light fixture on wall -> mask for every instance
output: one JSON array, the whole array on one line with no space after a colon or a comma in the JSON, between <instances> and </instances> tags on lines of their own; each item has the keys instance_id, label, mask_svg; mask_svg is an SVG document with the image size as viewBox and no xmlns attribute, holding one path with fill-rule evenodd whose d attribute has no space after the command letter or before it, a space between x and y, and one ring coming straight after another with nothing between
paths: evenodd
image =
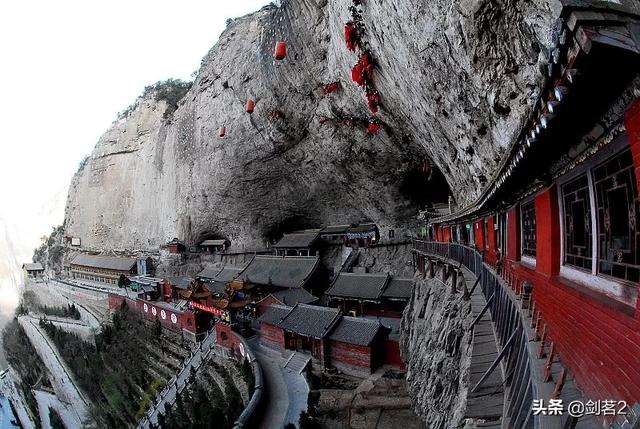
<instances>
[{"instance_id":1,"label":"light fixture on wall","mask_svg":"<svg viewBox=\"0 0 640 429\"><path fill-rule=\"evenodd\" d=\"M562 101L567 95L569 93L569 89L567 87L563 86L559 86L555 87L554 92L555 97L558 101Z\"/></svg>"}]
</instances>

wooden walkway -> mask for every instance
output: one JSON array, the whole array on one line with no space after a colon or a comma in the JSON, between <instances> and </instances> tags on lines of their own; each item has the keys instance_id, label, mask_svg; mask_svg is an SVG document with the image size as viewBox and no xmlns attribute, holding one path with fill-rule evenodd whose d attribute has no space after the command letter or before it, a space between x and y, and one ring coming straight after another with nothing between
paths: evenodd
<instances>
[{"instance_id":1,"label":"wooden walkway","mask_svg":"<svg viewBox=\"0 0 640 429\"><path fill-rule=\"evenodd\" d=\"M494 369L475 392L471 392L497 357L499 352L489 310L487 310L473 328L473 335L472 354L470 368L470 377L467 400L466 418L483 419L488 421L477 425L483 428L500 428L504 407L504 389L501 365ZM474 320L479 315L486 304L486 300L479 285L478 285L471 296L471 307ZM470 291L477 279L472 272L464 267L462 269L465 281Z\"/></svg>"}]
</instances>

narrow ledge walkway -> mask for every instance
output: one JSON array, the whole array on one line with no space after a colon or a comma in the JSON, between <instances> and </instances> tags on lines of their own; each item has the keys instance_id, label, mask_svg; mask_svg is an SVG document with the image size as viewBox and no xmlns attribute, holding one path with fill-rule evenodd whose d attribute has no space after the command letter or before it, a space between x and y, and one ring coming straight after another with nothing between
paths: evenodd
<instances>
[{"instance_id":1,"label":"narrow ledge walkway","mask_svg":"<svg viewBox=\"0 0 640 429\"><path fill-rule=\"evenodd\" d=\"M487 310L478 320L473 328L473 340L470 370L469 390L467 394L467 406L465 417L486 420L480 427L487 428L500 428L502 423L502 416L504 408L504 389L501 368L496 368L474 393L473 389L498 356L497 340L490 314ZM480 287L476 286L471 295L471 307L474 320L478 317L487 304L486 300ZM471 291L477 279L474 274L465 267L461 267L467 289Z\"/></svg>"}]
</instances>

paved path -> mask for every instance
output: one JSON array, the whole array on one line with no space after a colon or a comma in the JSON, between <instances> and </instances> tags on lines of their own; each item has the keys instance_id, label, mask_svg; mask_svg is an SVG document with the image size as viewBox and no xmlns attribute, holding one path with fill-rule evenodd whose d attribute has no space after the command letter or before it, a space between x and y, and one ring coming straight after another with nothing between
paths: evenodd
<instances>
[{"instance_id":1,"label":"paved path","mask_svg":"<svg viewBox=\"0 0 640 429\"><path fill-rule=\"evenodd\" d=\"M49 408L53 408L61 418L66 428L81 428L82 424L74 410L67 404L63 404L56 395L51 393L40 390L34 390L33 392L38 405L38 409L43 429L50 429Z\"/></svg>"},{"instance_id":2,"label":"paved path","mask_svg":"<svg viewBox=\"0 0 640 429\"><path fill-rule=\"evenodd\" d=\"M24 429L35 429L34 423L31 419L30 415L25 406L22 396L18 392L15 386L12 374L13 369L9 368L9 370L1 380L0 383L0 388L3 393L15 408L17 418Z\"/></svg>"},{"instance_id":3,"label":"paved path","mask_svg":"<svg viewBox=\"0 0 640 429\"><path fill-rule=\"evenodd\" d=\"M214 354L212 349L215 347L215 331L211 331L211 333L200 343L191 356L184 361L178 374L171 379L169 383L162 391L158 393L151 407L136 428L141 429L148 429L150 420L155 425L157 425L158 414L165 411L165 404L173 405L176 398L176 392L182 392L186 385L191 372L192 366L196 371Z\"/></svg>"},{"instance_id":4,"label":"paved path","mask_svg":"<svg viewBox=\"0 0 640 429\"><path fill-rule=\"evenodd\" d=\"M264 411L259 429L279 429L284 427L289 405L289 400L287 388L282 371L282 367L284 360L278 352L273 351L261 346L255 341L251 341L250 345L255 354L256 358L262 367L265 387L266 387L264 399L265 404Z\"/></svg>"},{"instance_id":5,"label":"paved path","mask_svg":"<svg viewBox=\"0 0 640 429\"><path fill-rule=\"evenodd\" d=\"M254 337L249 342L263 371L265 387L265 409L260 427L262 429L281 428L290 422L297 427L301 412L307 410L309 389L305 376L296 371L291 371L284 368L287 360L281 353L261 345L258 338Z\"/></svg>"},{"instance_id":6,"label":"paved path","mask_svg":"<svg viewBox=\"0 0 640 429\"><path fill-rule=\"evenodd\" d=\"M68 284L68 283L59 282L55 280L50 280L47 284L50 288L58 291L68 302L68 304L74 304L80 313L81 319L87 323L90 326L97 329L101 327L100 316L96 314L93 310L73 299L69 296L69 292L71 292L71 288L76 287L82 288L81 286Z\"/></svg>"},{"instance_id":7,"label":"paved path","mask_svg":"<svg viewBox=\"0 0 640 429\"><path fill-rule=\"evenodd\" d=\"M308 409L308 403L309 387L306 380L302 374L283 369L284 380L287 387L289 401L289 405L284 424L291 423L298 427L300 414Z\"/></svg>"},{"instance_id":8,"label":"paved path","mask_svg":"<svg viewBox=\"0 0 640 429\"><path fill-rule=\"evenodd\" d=\"M36 351L51 374L51 381L57 396L62 402L70 404L77 416L78 420L85 422L89 419L89 404L81 392L72 379L71 372L66 366L59 354L55 346L41 329L38 320L29 316L20 316L18 320Z\"/></svg>"}]
</instances>

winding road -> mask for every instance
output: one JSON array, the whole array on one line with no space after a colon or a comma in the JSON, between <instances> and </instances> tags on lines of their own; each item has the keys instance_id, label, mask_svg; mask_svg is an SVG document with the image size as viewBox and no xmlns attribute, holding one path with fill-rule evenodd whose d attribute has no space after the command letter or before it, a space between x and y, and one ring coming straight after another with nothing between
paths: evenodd
<instances>
[{"instance_id":1,"label":"winding road","mask_svg":"<svg viewBox=\"0 0 640 429\"><path fill-rule=\"evenodd\" d=\"M74 412L78 421L85 423L89 421L89 403L76 385L71 376L71 372L64 363L55 346L39 326L39 320L30 316L19 316L18 320L36 351L51 374L51 381L56 395L63 404L67 404Z\"/></svg>"}]
</instances>

